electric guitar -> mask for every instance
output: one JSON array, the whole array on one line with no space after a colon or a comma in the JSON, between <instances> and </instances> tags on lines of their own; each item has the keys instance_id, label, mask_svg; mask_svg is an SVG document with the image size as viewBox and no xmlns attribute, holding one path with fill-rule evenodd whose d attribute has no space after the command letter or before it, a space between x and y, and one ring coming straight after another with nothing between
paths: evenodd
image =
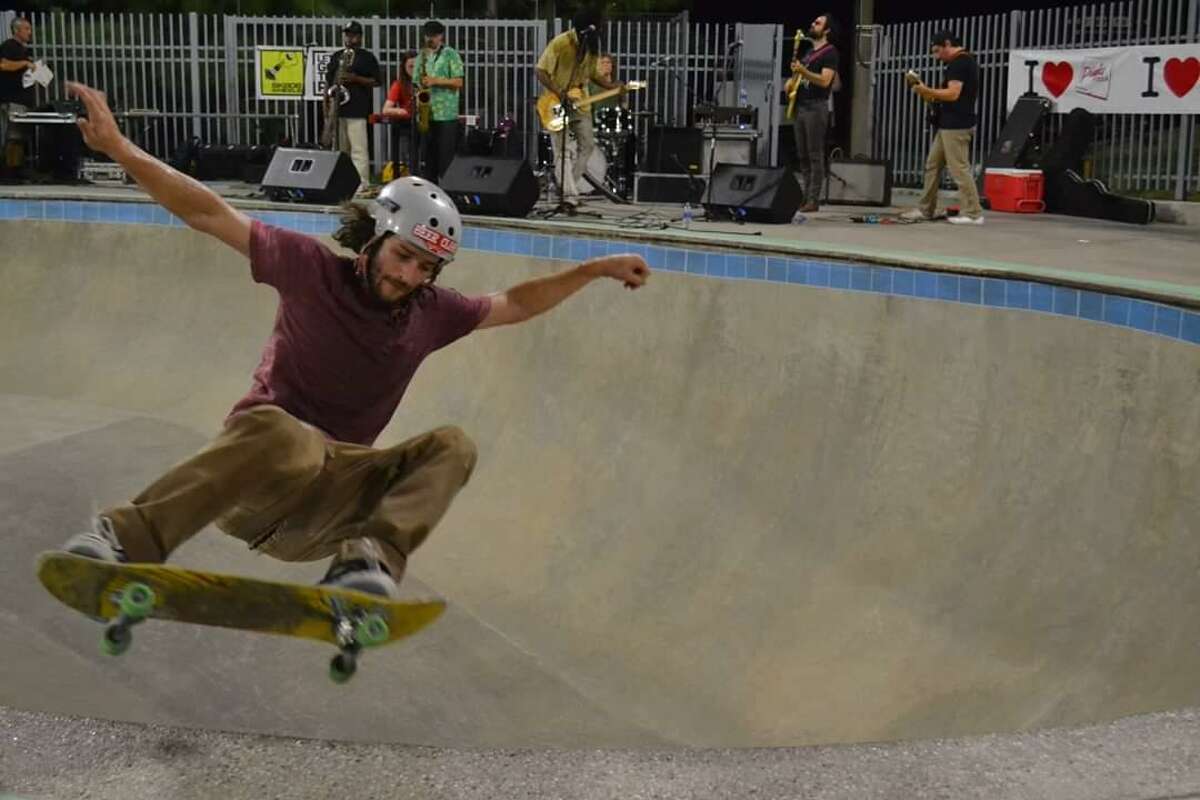
<instances>
[{"instance_id":1,"label":"electric guitar","mask_svg":"<svg viewBox=\"0 0 1200 800\"><path fill-rule=\"evenodd\" d=\"M926 123L932 130L937 132L939 125L938 101L924 100L926 104L926 111L925 115ZM909 87L913 87L922 82L919 76L914 70L907 70L904 77L906 82Z\"/></svg>"},{"instance_id":2,"label":"electric guitar","mask_svg":"<svg viewBox=\"0 0 1200 800\"><path fill-rule=\"evenodd\" d=\"M544 90L537 100L537 112L544 129L550 132L559 132L566 126L570 112L560 101L556 95ZM581 88L576 87L568 91L568 98L573 109L586 109L592 104L620 94L622 88L612 89L592 95L584 95ZM623 87L626 91L636 91L646 88L647 81L630 81Z\"/></svg>"}]
</instances>

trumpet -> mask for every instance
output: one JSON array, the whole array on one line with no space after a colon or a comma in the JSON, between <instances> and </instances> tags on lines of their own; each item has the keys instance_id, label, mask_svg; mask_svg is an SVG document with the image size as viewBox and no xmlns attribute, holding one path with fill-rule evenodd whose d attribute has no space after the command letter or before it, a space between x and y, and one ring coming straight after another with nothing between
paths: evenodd
<instances>
[{"instance_id":1,"label":"trumpet","mask_svg":"<svg viewBox=\"0 0 1200 800\"><path fill-rule=\"evenodd\" d=\"M800 74L794 70L792 76L785 85L788 98L786 114L786 119L793 119L795 114L795 106L799 89L808 81ZM793 61L798 61L813 50L815 41L807 37L802 29L798 29L795 34L794 39Z\"/></svg>"}]
</instances>

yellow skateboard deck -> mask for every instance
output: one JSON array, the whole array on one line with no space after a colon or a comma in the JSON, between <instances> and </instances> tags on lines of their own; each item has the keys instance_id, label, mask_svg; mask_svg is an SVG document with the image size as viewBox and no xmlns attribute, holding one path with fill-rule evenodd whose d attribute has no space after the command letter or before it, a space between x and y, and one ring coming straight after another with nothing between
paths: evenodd
<instances>
[{"instance_id":1,"label":"yellow skateboard deck","mask_svg":"<svg viewBox=\"0 0 1200 800\"><path fill-rule=\"evenodd\" d=\"M101 561L62 552L44 552L37 559L37 574L42 585L61 602L90 618L108 622L101 645L107 653L118 655L130 647L132 626L150 618L311 639L335 644L340 650L329 666L332 679L342 683L355 672L357 655L365 647L382 646L413 635L436 620L445 609L444 601L400 602L350 590L269 581L146 563L123 564Z\"/></svg>"}]
</instances>

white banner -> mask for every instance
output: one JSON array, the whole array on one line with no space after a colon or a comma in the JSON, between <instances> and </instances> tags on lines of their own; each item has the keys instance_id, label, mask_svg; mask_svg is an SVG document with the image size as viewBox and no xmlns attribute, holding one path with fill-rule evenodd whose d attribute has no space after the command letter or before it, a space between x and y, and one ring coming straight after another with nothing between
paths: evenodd
<instances>
[{"instance_id":1,"label":"white banner","mask_svg":"<svg viewBox=\"0 0 1200 800\"><path fill-rule=\"evenodd\" d=\"M1080 107L1094 113L1123 114L1200 114L1200 42L1182 45L1135 45L1126 47L1048 51L1036 50L1011 51L1007 102L1010 111L1021 96L1033 94L1052 100L1055 113L1066 113Z\"/></svg>"},{"instance_id":2,"label":"white banner","mask_svg":"<svg viewBox=\"0 0 1200 800\"><path fill-rule=\"evenodd\" d=\"M331 59L344 49L340 47L332 48L309 47L307 51L306 66L305 93L304 98L310 100L321 100L324 96L326 71Z\"/></svg>"}]
</instances>

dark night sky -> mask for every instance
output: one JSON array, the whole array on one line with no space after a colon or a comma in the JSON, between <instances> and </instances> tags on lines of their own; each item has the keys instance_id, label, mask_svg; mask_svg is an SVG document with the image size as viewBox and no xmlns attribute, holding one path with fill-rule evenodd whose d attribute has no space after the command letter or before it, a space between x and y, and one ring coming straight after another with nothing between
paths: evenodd
<instances>
[{"instance_id":1,"label":"dark night sky","mask_svg":"<svg viewBox=\"0 0 1200 800\"><path fill-rule=\"evenodd\" d=\"M839 17L844 25L853 24L852 18L858 3L853 0L826 0L812 4L800 3L776 4L762 1L750 2L731 0L694 0L692 17L697 21L713 21L759 23L775 22L784 24L785 30L792 31L800 24L806 24L826 9ZM876 22L882 24L914 20L958 17L1009 11L1060 7L1078 4L1080 0L1021 0L1017 2L999 2L995 0L923 0L904 2L897 0L876 0ZM781 6L790 10L786 18L781 18Z\"/></svg>"}]
</instances>

